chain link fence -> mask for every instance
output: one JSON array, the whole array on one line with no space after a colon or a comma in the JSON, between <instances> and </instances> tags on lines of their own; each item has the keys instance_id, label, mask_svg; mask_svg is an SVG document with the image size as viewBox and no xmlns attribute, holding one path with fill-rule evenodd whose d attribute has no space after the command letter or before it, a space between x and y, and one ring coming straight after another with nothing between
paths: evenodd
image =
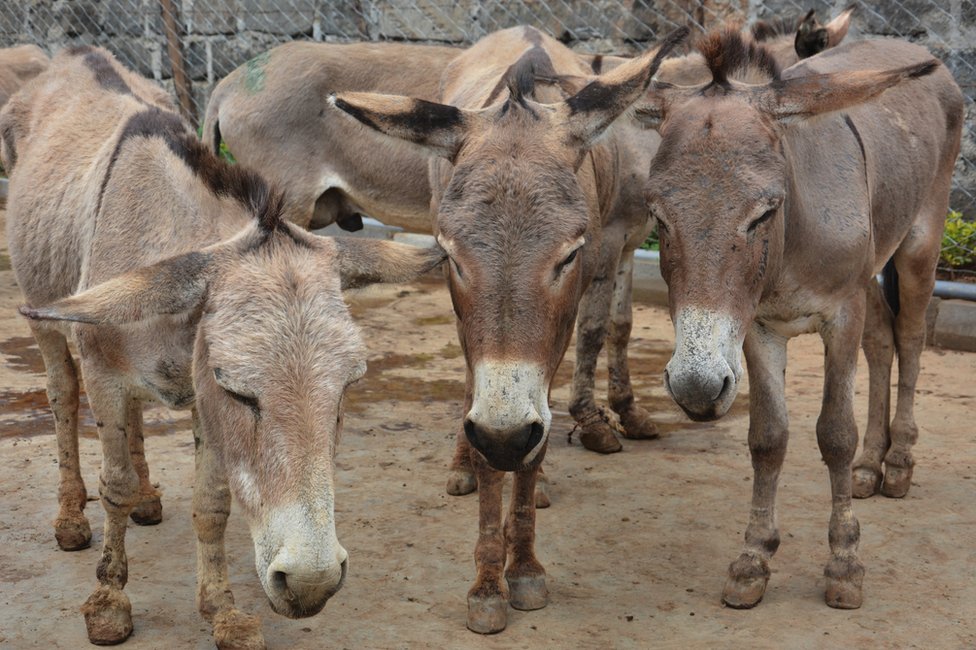
<instances>
[{"instance_id":1,"label":"chain link fence","mask_svg":"<svg viewBox=\"0 0 976 650\"><path fill-rule=\"evenodd\" d=\"M35 42L50 53L70 44L99 44L109 49L126 65L172 90L191 121L201 117L212 87L229 72L252 57L288 40L338 41L391 40L466 45L497 29L529 23L546 31L578 50L596 53L630 53L642 49L678 25L707 29L729 18L748 20L797 17L813 8L824 21L850 4L850 0L513 0L0 0L0 47ZM968 100L962 151L955 178L951 205L972 220L976 214L976 0L857 0L851 36L876 35L905 37L929 47L953 72Z\"/></svg>"}]
</instances>

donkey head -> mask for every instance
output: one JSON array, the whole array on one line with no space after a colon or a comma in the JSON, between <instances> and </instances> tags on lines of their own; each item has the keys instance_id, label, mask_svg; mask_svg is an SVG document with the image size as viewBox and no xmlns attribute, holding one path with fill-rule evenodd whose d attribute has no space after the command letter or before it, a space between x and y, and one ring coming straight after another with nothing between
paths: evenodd
<instances>
[{"instance_id":1,"label":"donkey head","mask_svg":"<svg viewBox=\"0 0 976 650\"><path fill-rule=\"evenodd\" d=\"M672 396L693 420L710 420L722 416L733 403L741 373L740 352L745 335L765 290L781 265L784 243L784 203L788 201L789 173L780 138L791 123L865 102L902 81L930 73L938 64L935 60L890 71L858 71L781 79L776 65L762 48L731 31L713 33L699 45L714 78L710 84L692 88L657 85L637 111L638 119L658 130L663 140L651 166L644 196L657 223L661 244L661 272L669 286L669 303L676 334L676 348L665 372L665 383ZM759 68L770 81L751 86L730 78L745 67Z\"/></svg>"},{"instance_id":2,"label":"donkey head","mask_svg":"<svg viewBox=\"0 0 976 650\"><path fill-rule=\"evenodd\" d=\"M333 104L375 130L419 145L452 163L440 166L442 194L434 202L434 229L450 260L449 285L473 389L471 405L463 424L469 442L498 470L513 470L537 460L546 442L551 420L548 399L549 383L567 347L581 296L594 272L600 238L601 216L597 190L591 170L581 169L584 158L600 135L643 94L658 65L679 39L676 35L665 45L594 80L566 100L548 105L529 98L539 68L554 76L548 56L537 47L527 51L507 72L508 98L476 111L400 97L351 93L332 98ZM505 77L496 89L504 89Z\"/></svg>"},{"instance_id":3,"label":"donkey head","mask_svg":"<svg viewBox=\"0 0 976 650\"><path fill-rule=\"evenodd\" d=\"M125 328L142 321L173 322L162 315L191 314L179 322L195 332L192 373L196 404L206 443L216 449L231 489L246 514L254 543L257 572L273 608L284 616L301 617L317 613L340 587L345 574L347 554L337 539L334 518L334 457L341 428L344 390L366 372L366 353L340 289L374 282L407 281L441 263L444 253L389 242L360 240L346 241L311 235L277 218L281 199L271 197L262 223L250 225L232 239L125 274L46 307L21 309L27 317Z\"/></svg>"}]
</instances>

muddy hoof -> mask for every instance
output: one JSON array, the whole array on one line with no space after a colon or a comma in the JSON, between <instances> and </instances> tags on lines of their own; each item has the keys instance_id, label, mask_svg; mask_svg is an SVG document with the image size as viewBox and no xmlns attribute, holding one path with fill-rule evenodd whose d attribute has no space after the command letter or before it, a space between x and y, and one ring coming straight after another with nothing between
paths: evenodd
<instances>
[{"instance_id":1,"label":"muddy hoof","mask_svg":"<svg viewBox=\"0 0 976 650\"><path fill-rule=\"evenodd\" d=\"M96 645L114 645L124 642L131 634L133 629L131 615L131 606L128 598L121 590L102 585L90 596L82 608L85 620L89 641Z\"/></svg>"},{"instance_id":2,"label":"muddy hoof","mask_svg":"<svg viewBox=\"0 0 976 650\"><path fill-rule=\"evenodd\" d=\"M448 494L454 496L460 496L469 494L473 492L477 489L477 481L474 472L466 469L464 470L452 470L449 475L446 489Z\"/></svg>"},{"instance_id":3,"label":"muddy hoof","mask_svg":"<svg viewBox=\"0 0 976 650\"><path fill-rule=\"evenodd\" d=\"M744 554L732 563L729 568L729 575L723 590L722 601L726 606L736 609L748 609L757 605L763 598L770 574L768 564L764 559Z\"/></svg>"},{"instance_id":4,"label":"muddy hoof","mask_svg":"<svg viewBox=\"0 0 976 650\"><path fill-rule=\"evenodd\" d=\"M855 609L860 608L863 600L862 589L864 570L863 566L855 557L843 558L834 557L827 564L824 573L826 579L825 602L829 607L841 609Z\"/></svg>"},{"instance_id":5,"label":"muddy hoof","mask_svg":"<svg viewBox=\"0 0 976 650\"><path fill-rule=\"evenodd\" d=\"M89 523L83 515L75 518L67 519L58 518L54 524L56 540L60 548L65 551L75 551L87 548L90 546L92 534Z\"/></svg>"},{"instance_id":6,"label":"muddy hoof","mask_svg":"<svg viewBox=\"0 0 976 650\"><path fill-rule=\"evenodd\" d=\"M492 634L497 633L505 629L507 622L507 615L508 603L500 594L488 597L468 596L467 626L469 630L481 634Z\"/></svg>"},{"instance_id":7,"label":"muddy hoof","mask_svg":"<svg viewBox=\"0 0 976 650\"><path fill-rule=\"evenodd\" d=\"M159 524L162 520L162 507L159 495L144 500L137 505L130 514L132 521L138 525L142 526L146 526Z\"/></svg>"},{"instance_id":8,"label":"muddy hoof","mask_svg":"<svg viewBox=\"0 0 976 650\"><path fill-rule=\"evenodd\" d=\"M548 479L544 474L540 474L537 478L535 489L535 507L538 509L543 509L547 508L551 505L550 492L550 485Z\"/></svg>"},{"instance_id":9,"label":"muddy hoof","mask_svg":"<svg viewBox=\"0 0 976 650\"><path fill-rule=\"evenodd\" d=\"M580 443L588 450L603 454L609 454L618 452L622 450L622 445L613 433L613 429L608 424L600 422L585 426L579 436Z\"/></svg>"},{"instance_id":10,"label":"muddy hoof","mask_svg":"<svg viewBox=\"0 0 976 650\"><path fill-rule=\"evenodd\" d=\"M884 479L881 486L881 493L885 496L891 498L902 498L907 495L911 486L911 481L913 472L913 468L896 467L886 463Z\"/></svg>"},{"instance_id":11,"label":"muddy hoof","mask_svg":"<svg viewBox=\"0 0 976 650\"><path fill-rule=\"evenodd\" d=\"M881 482L881 473L868 467L856 467L852 473L852 497L860 499L869 498L878 492Z\"/></svg>"},{"instance_id":12,"label":"muddy hoof","mask_svg":"<svg viewBox=\"0 0 976 650\"><path fill-rule=\"evenodd\" d=\"M509 604L515 609L525 611L535 610L544 608L548 603L548 591L545 579L545 574L507 578L509 589Z\"/></svg>"},{"instance_id":13,"label":"muddy hoof","mask_svg":"<svg viewBox=\"0 0 976 650\"><path fill-rule=\"evenodd\" d=\"M623 428L621 435L627 439L640 440L655 439L659 437L659 433L656 426L652 420L650 414L644 409L638 406L633 406L629 410L620 416L621 424Z\"/></svg>"},{"instance_id":14,"label":"muddy hoof","mask_svg":"<svg viewBox=\"0 0 976 650\"><path fill-rule=\"evenodd\" d=\"M216 646L220 650L264 650L266 646L261 629L260 619L255 616L246 614L236 609L231 608L220 612L215 615L213 625L213 635Z\"/></svg>"}]
</instances>

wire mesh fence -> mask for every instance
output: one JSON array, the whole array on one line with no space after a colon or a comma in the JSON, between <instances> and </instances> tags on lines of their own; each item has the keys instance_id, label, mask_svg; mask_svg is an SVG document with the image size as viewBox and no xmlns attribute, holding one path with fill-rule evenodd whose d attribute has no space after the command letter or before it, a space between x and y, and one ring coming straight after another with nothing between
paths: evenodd
<instances>
[{"instance_id":1,"label":"wire mesh fence","mask_svg":"<svg viewBox=\"0 0 976 650\"><path fill-rule=\"evenodd\" d=\"M293 40L340 42L375 40L430 42L466 45L495 30L519 24L533 24L579 50L597 53L627 53L637 51L679 25L705 30L727 19L751 20L800 16L812 7L823 19L840 12L851 0L473 0L0 0L0 47L32 42L52 53L66 45L97 44L110 49L125 65L164 84L174 93L192 122L202 115L212 87L235 67L279 44ZM929 47L953 72L968 100L962 152L954 181L952 206L972 219L976 214L976 0L855 0L856 10L851 34L905 37Z\"/></svg>"}]
</instances>

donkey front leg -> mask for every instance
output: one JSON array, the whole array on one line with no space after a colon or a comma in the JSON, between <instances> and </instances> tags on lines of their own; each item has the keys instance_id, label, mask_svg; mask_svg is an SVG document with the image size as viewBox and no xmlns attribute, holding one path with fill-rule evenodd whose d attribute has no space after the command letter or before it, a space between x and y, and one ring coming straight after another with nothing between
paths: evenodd
<instances>
[{"instance_id":1,"label":"donkey front leg","mask_svg":"<svg viewBox=\"0 0 976 650\"><path fill-rule=\"evenodd\" d=\"M162 519L162 508L160 494L150 481L148 465L145 458L143 428L143 409L141 400L133 397L129 399L127 415L127 426L130 454L140 482L140 501L130 515L134 523L145 526L159 524Z\"/></svg>"},{"instance_id":2,"label":"donkey front leg","mask_svg":"<svg viewBox=\"0 0 976 650\"><path fill-rule=\"evenodd\" d=\"M231 507L231 497L225 473L211 442L207 438L195 408L191 411L195 446L195 478L193 494L193 524L197 537L197 606L202 616L213 624L213 635L219 649L256 650L265 648L259 619L236 609L229 583L224 541L225 530Z\"/></svg>"},{"instance_id":3,"label":"donkey front leg","mask_svg":"<svg viewBox=\"0 0 976 650\"><path fill-rule=\"evenodd\" d=\"M478 487L472 460L473 451L467 439L463 426L464 417L470 410L472 402L472 392L473 380L470 367L466 371L465 397L462 411L463 415L456 434L456 446L450 469L446 490L449 495L456 496L465 495L475 491Z\"/></svg>"},{"instance_id":4,"label":"donkey front leg","mask_svg":"<svg viewBox=\"0 0 976 650\"><path fill-rule=\"evenodd\" d=\"M479 492L479 536L475 552L477 575L475 583L468 592L467 628L477 633L488 634L499 632L507 626L508 594L501 580L506 557L506 550L501 517L503 472L492 469L480 453L473 451L472 458L477 473Z\"/></svg>"},{"instance_id":5,"label":"donkey front leg","mask_svg":"<svg viewBox=\"0 0 976 650\"><path fill-rule=\"evenodd\" d=\"M825 568L826 584L825 600L829 606L844 609L855 609L861 606L864 569L857 556L859 537L859 524L852 511L852 482L851 465L857 446L858 438L853 406L854 384L859 341L864 325L865 302L863 293L857 293L820 332L825 345L825 373L822 409L816 426L818 443L829 473L832 498L832 509L829 526L829 541L831 557Z\"/></svg>"},{"instance_id":6,"label":"donkey front leg","mask_svg":"<svg viewBox=\"0 0 976 650\"><path fill-rule=\"evenodd\" d=\"M741 554L730 566L722 600L727 606L738 609L751 608L760 602L763 597L770 574L769 561L778 548L780 537L776 522L775 505L778 479L786 451L788 438L788 419L785 398L785 370L787 355L787 340L754 322L745 339L744 349L750 385L750 418L748 438L754 472L752 503L749 521L745 534L745 545Z\"/></svg>"},{"instance_id":7,"label":"donkey front leg","mask_svg":"<svg viewBox=\"0 0 976 650\"><path fill-rule=\"evenodd\" d=\"M893 319L880 287L873 278L866 287L866 314L862 345L868 363L869 379L869 395L868 418L862 452L854 464L852 475L852 496L856 498L869 498L879 490L882 478L882 461L890 445L889 431L891 392L891 370L894 354Z\"/></svg>"},{"instance_id":8,"label":"donkey front leg","mask_svg":"<svg viewBox=\"0 0 976 650\"><path fill-rule=\"evenodd\" d=\"M89 639L94 644L105 645L123 642L132 632L131 605L123 590L127 581L127 560L124 542L127 518L139 500L139 479L131 461L126 429L128 397L113 375L100 373L88 363L83 363L83 372L102 447L103 455L99 489L105 513L104 537L101 557L96 572L99 585L82 607Z\"/></svg>"},{"instance_id":9,"label":"donkey front leg","mask_svg":"<svg viewBox=\"0 0 976 650\"><path fill-rule=\"evenodd\" d=\"M634 397L630 376L627 353L632 329L632 292L634 251L625 251L620 260L613 289L610 328L607 342L609 385L609 400L611 407L619 416L623 430L622 435L629 439L654 439L659 435L649 413L637 404Z\"/></svg>"},{"instance_id":10,"label":"donkey front leg","mask_svg":"<svg viewBox=\"0 0 976 650\"><path fill-rule=\"evenodd\" d=\"M623 449L606 415L595 403L594 389L597 361L607 336L614 281L624 238L615 232L604 232L596 274L581 299L576 331L576 361L569 410L581 430L579 440L586 449L605 454L618 452Z\"/></svg>"},{"instance_id":11,"label":"donkey front leg","mask_svg":"<svg viewBox=\"0 0 976 650\"><path fill-rule=\"evenodd\" d=\"M519 610L534 610L544 608L548 602L548 594L545 578L545 571L534 554L535 528L535 486L542 458L547 448L543 447L539 454L539 461L531 468L515 472L514 483L509 514L505 523L505 537L507 545L508 564L505 571L505 577L508 584L510 595L509 601L512 607Z\"/></svg>"},{"instance_id":12,"label":"donkey front leg","mask_svg":"<svg viewBox=\"0 0 976 650\"><path fill-rule=\"evenodd\" d=\"M78 436L79 383L75 364L67 345L66 337L47 325L36 325L33 321L29 321L35 339L42 354L47 376L47 397L54 416L58 450L59 481L58 492L59 511L54 524L56 541L62 550L71 551L87 548L91 541L91 531L89 523L83 513L87 500L87 493L80 470Z\"/></svg>"}]
</instances>

